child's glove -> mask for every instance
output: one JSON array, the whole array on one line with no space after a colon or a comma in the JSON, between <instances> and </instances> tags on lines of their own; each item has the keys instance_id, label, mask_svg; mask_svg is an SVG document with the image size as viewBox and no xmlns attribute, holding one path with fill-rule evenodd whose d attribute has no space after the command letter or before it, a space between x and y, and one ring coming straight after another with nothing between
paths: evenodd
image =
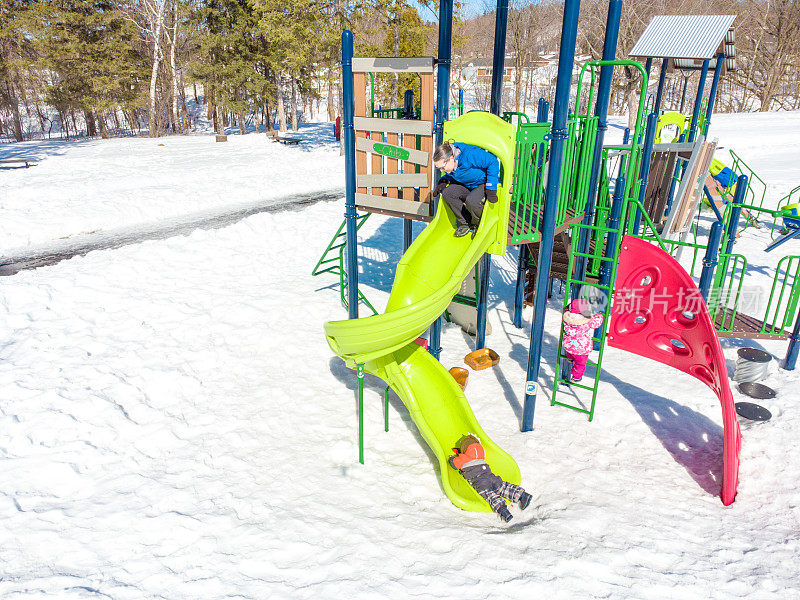
<instances>
[{"instance_id":1,"label":"child's glove","mask_svg":"<svg viewBox=\"0 0 800 600\"><path fill-rule=\"evenodd\" d=\"M448 460L448 463L453 469L458 470L454 463L455 455L451 455Z\"/></svg>"},{"instance_id":2,"label":"child's glove","mask_svg":"<svg viewBox=\"0 0 800 600\"><path fill-rule=\"evenodd\" d=\"M433 197L438 197L448 185L449 181L444 179L440 179L437 184L435 188L433 193Z\"/></svg>"},{"instance_id":3,"label":"child's glove","mask_svg":"<svg viewBox=\"0 0 800 600\"><path fill-rule=\"evenodd\" d=\"M497 194L496 190L492 190L486 189L485 192L485 198L488 202L492 203L496 203L498 200Z\"/></svg>"}]
</instances>

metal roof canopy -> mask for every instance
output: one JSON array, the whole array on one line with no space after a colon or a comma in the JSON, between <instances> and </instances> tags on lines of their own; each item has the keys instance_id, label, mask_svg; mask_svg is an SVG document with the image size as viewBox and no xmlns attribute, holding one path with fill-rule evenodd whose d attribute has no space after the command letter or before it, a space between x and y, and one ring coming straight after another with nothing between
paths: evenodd
<instances>
[{"instance_id":1,"label":"metal roof canopy","mask_svg":"<svg viewBox=\"0 0 800 600\"><path fill-rule=\"evenodd\" d=\"M703 61L714 59L718 50L724 45L727 56L735 56L733 45L733 33L727 36L737 15L660 15L653 18L629 54L633 58L651 58L676 59L676 65L680 68L692 68L696 59L701 67Z\"/></svg>"}]
</instances>

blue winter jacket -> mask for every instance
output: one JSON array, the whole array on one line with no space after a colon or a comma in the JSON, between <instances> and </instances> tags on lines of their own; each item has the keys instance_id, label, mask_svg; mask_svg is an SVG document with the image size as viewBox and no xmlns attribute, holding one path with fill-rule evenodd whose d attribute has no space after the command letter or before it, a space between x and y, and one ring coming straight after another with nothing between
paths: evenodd
<instances>
[{"instance_id":1,"label":"blue winter jacket","mask_svg":"<svg viewBox=\"0 0 800 600\"><path fill-rule=\"evenodd\" d=\"M499 180L500 164L498 158L486 150L470 144L456 142L451 144L461 152L456 156L457 168L453 172L442 177L460 183L471 190L485 183L487 190L497 190Z\"/></svg>"}]
</instances>

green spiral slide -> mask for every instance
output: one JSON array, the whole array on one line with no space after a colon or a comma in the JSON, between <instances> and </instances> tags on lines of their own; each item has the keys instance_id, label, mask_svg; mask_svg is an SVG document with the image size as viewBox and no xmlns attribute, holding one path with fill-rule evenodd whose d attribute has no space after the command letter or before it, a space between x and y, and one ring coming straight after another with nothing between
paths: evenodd
<instances>
[{"instance_id":1,"label":"green spiral slide","mask_svg":"<svg viewBox=\"0 0 800 600\"><path fill-rule=\"evenodd\" d=\"M502 168L497 204L486 204L476 236L454 237L455 219L446 202L441 202L433 220L417 238L399 262L385 313L355 320L331 321L325 324L325 334L331 349L352 367L362 363L366 371L386 381L402 400L422 435L437 457L444 490L455 505L465 510L489 512L491 508L447 462L452 449L464 434L473 433L479 437L486 451L486 458L494 473L513 483L520 483L520 471L515 461L485 434L478 423L462 391L445 367L414 341L443 313L465 278L484 252L502 254L506 252L510 185L512 177L515 146L515 128L492 114L474 111L445 124L444 139L470 143L484 148L500 158Z\"/></svg>"}]
</instances>

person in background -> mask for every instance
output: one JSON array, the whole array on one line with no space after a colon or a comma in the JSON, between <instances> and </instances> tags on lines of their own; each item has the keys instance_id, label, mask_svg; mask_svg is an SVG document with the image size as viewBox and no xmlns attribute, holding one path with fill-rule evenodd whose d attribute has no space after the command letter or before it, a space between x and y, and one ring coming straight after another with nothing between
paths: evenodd
<instances>
[{"instance_id":1,"label":"person in background","mask_svg":"<svg viewBox=\"0 0 800 600\"><path fill-rule=\"evenodd\" d=\"M474 236L481 218L485 201L496 202L500 168L499 159L489 152L473 145L457 142L445 142L436 148L433 157L434 167L444 173L438 182L434 192L434 196L441 194L445 201L454 213L456 220L455 237L462 237L471 231Z\"/></svg>"}]
</instances>

